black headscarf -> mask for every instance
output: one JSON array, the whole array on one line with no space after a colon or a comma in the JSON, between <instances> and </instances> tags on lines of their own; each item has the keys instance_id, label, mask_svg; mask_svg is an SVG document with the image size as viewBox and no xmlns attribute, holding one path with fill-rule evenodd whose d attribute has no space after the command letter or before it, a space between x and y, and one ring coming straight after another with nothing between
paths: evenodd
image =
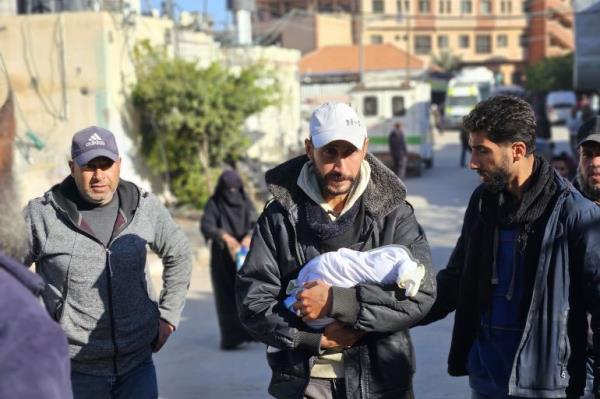
<instances>
[{"instance_id":1,"label":"black headscarf","mask_svg":"<svg viewBox=\"0 0 600 399\"><path fill-rule=\"evenodd\" d=\"M234 236L237 240L241 240L247 233L251 227L250 213L247 208L251 206L244 191L242 179L236 171L232 170L227 170L220 175L213 197L219 211L222 224L222 229Z\"/></svg>"}]
</instances>

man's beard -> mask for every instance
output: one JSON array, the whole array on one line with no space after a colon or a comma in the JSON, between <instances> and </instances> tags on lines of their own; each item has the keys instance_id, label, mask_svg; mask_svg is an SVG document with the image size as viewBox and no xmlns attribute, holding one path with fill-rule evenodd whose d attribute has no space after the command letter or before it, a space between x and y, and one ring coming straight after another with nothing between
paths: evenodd
<instances>
[{"instance_id":1,"label":"man's beard","mask_svg":"<svg viewBox=\"0 0 600 399\"><path fill-rule=\"evenodd\" d=\"M507 185L509 180L508 167L508 159L504 159L501 166L494 171L486 172L488 179L487 181L484 181L484 186L486 190L492 193L498 193L502 191Z\"/></svg>"},{"instance_id":2,"label":"man's beard","mask_svg":"<svg viewBox=\"0 0 600 399\"><path fill-rule=\"evenodd\" d=\"M593 186L588 183L588 179L585 179L582 173L581 168L578 168L576 179L578 184L581 191L584 196L592 201L596 202L600 202L600 187Z\"/></svg>"},{"instance_id":3,"label":"man's beard","mask_svg":"<svg viewBox=\"0 0 600 399\"><path fill-rule=\"evenodd\" d=\"M352 191L356 183L356 178L349 175L344 175L340 173L336 172L330 172L325 175L321 175L319 171L315 168L315 173L321 192L324 196L338 196L347 194ZM331 178L338 180L346 180L351 183L348 188L342 191L335 191L329 188L327 182Z\"/></svg>"}]
</instances>

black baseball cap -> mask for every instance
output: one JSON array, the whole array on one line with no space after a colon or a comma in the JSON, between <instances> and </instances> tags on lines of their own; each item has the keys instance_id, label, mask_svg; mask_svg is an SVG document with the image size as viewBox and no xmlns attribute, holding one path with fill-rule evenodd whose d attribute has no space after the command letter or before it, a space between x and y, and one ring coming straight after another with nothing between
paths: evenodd
<instances>
[{"instance_id":1,"label":"black baseball cap","mask_svg":"<svg viewBox=\"0 0 600 399\"><path fill-rule=\"evenodd\" d=\"M581 146L584 142L591 141L598 143L600 143L600 116L596 116L581 125L577 133L577 138L578 146Z\"/></svg>"},{"instance_id":2,"label":"black baseball cap","mask_svg":"<svg viewBox=\"0 0 600 399\"><path fill-rule=\"evenodd\" d=\"M106 129L96 126L91 126L77 132L73 137L71 148L71 159L80 166L85 165L93 159L99 157L105 157L115 161L119 158L119 154L118 149L114 135Z\"/></svg>"}]
</instances>

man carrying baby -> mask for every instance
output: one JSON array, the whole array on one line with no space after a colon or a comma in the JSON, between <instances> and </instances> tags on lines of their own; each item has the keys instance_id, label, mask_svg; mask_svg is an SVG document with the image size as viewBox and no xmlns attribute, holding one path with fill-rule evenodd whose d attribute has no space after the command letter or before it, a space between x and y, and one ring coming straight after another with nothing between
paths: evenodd
<instances>
[{"instance_id":1,"label":"man carrying baby","mask_svg":"<svg viewBox=\"0 0 600 399\"><path fill-rule=\"evenodd\" d=\"M273 198L261 215L254 233L252 246L237 280L237 299L240 319L253 336L268 345L267 358L273 373L268 393L277 398L413 398L412 377L414 370L414 356L408 329L424 317L435 299L435 280L431 270L431 254L424 232L416 220L411 205L405 200L406 190L400 180L380 162L367 153L368 141L365 125L351 107L341 103L326 103L316 109L310 121L310 138L305 141L306 155L292 159L267 172L266 181ZM349 288L333 286L318 280L309 282L297 296L296 314L289 311L283 303L288 283L297 277L301 268L314 257L343 248L365 251L391 244L403 245L425 270L418 292L410 298L398 284L361 283ZM309 327L306 323L326 316L336 320L322 330Z\"/></svg>"}]
</instances>

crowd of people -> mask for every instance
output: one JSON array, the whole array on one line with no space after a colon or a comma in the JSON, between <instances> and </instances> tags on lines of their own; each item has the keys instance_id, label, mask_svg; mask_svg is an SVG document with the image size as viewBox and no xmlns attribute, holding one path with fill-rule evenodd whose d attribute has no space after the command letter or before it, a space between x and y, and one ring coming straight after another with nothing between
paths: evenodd
<instances>
[{"instance_id":1,"label":"crowd of people","mask_svg":"<svg viewBox=\"0 0 600 399\"><path fill-rule=\"evenodd\" d=\"M368 152L368 132L361 118L346 103L324 103L313 112L304 154L272 168L265 177L272 198L258 216L238 172L232 169L224 170L203 212L200 228L211 249L210 269L219 324L221 350L231 350L250 340L264 343L272 377L267 391L275 398L414 398L415 355L409 331L414 326L431 324L456 311L448 359L448 374L468 377L472 399L600 397L600 116L592 116L579 124L573 143L578 159L576 166L564 153L549 160L535 154L537 125L534 111L528 103L515 97L495 96L478 104L464 120L461 138L471 151L468 166L481 177L482 184L473 191L465 212L461 233L445 268L434 274L429 243L409 201L404 183L406 145L400 123L390 134L390 147L398 149L392 171ZM178 328L191 276L192 256L188 239L155 195L120 177L121 159L113 133L94 125L73 135L68 177L26 205L22 216L15 207L13 183L4 181L1 200L0 275L0 398L157 399L158 385L152 354L160 351ZM162 291L155 297L146 262L147 246L159 255L164 266ZM466 165L464 144L461 166ZM35 264L35 274L26 269Z\"/></svg>"}]
</instances>

